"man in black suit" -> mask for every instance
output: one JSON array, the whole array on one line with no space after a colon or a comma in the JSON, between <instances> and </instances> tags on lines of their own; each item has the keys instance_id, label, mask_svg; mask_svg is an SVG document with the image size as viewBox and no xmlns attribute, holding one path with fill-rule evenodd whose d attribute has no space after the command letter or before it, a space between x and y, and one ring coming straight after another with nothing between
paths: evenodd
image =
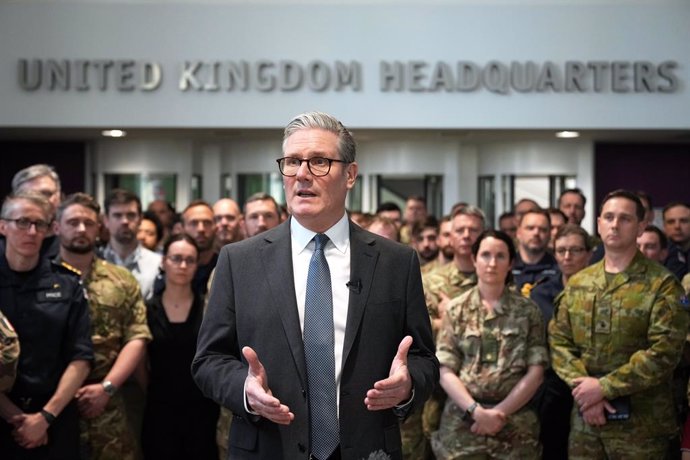
<instances>
[{"instance_id":1,"label":"man in black suit","mask_svg":"<svg viewBox=\"0 0 690 460\"><path fill-rule=\"evenodd\" d=\"M331 116L315 112L296 116L285 129L282 158L278 161L292 218L275 228L249 239L222 248L192 368L195 380L205 394L235 413L228 446L231 459L402 459L398 418L421 408L438 380L438 365L422 288L418 258L412 249L377 237L350 223L345 212L346 193L354 186L357 173L354 140L342 124ZM312 321L326 308L332 345L321 349L333 372L317 372L314 363ZM322 251L330 273L329 301L314 310L312 264ZM316 400L332 386L332 408ZM330 381L329 385L313 383L318 376ZM329 428L335 417L335 431ZM329 447L323 448L325 436Z\"/></svg>"}]
</instances>

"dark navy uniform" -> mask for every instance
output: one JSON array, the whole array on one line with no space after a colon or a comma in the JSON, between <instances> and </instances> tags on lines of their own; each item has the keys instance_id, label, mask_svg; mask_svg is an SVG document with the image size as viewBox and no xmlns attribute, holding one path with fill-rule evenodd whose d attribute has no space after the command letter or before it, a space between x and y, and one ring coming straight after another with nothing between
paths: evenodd
<instances>
[{"instance_id":1,"label":"dark navy uniform","mask_svg":"<svg viewBox=\"0 0 690 460\"><path fill-rule=\"evenodd\" d=\"M555 275L559 273L557 263L555 259L551 254L546 252L540 261L535 264L527 264L522 261L519 253L516 254L515 260L513 266L512 273L517 292L522 293L525 297L529 297L529 292L537 281L549 276Z\"/></svg>"},{"instance_id":2,"label":"dark navy uniform","mask_svg":"<svg viewBox=\"0 0 690 460\"><path fill-rule=\"evenodd\" d=\"M558 376L550 367L545 371L544 380L535 398L535 403L541 426L540 435L540 441L543 447L543 459L566 459L568 450L568 437L570 429L570 417L573 401L570 388ZM554 309L554 299L564 290L561 272L556 275L552 275L537 282L530 294L530 298L538 305L543 316L545 326L548 328L548 324L553 317Z\"/></svg>"},{"instance_id":3,"label":"dark navy uniform","mask_svg":"<svg viewBox=\"0 0 690 460\"><path fill-rule=\"evenodd\" d=\"M678 280L682 280L684 276L688 273L690 266L690 249L685 251L681 247L674 243L670 243L668 250L668 255L664 265L670 271L676 276Z\"/></svg>"},{"instance_id":4,"label":"dark navy uniform","mask_svg":"<svg viewBox=\"0 0 690 460\"><path fill-rule=\"evenodd\" d=\"M22 347L15 384L8 396L23 412L32 413L40 411L54 393L61 377L68 364L76 360L93 361L93 356L87 303L79 277L74 271L44 257L35 268L27 272L16 272L10 269L5 256L5 241L0 242L0 309L12 324L21 340ZM48 430L49 445L29 450L21 449L11 438L12 426L0 420L0 457L4 460L31 458L42 459L78 459L79 432L77 406L72 402L66 406Z\"/></svg>"},{"instance_id":5,"label":"dark navy uniform","mask_svg":"<svg viewBox=\"0 0 690 460\"><path fill-rule=\"evenodd\" d=\"M552 275L538 280L536 284L532 289L530 293L530 298L540 307L544 321L545 327L548 328L548 322L552 319L554 307L553 301L558 294L563 291L564 287L562 280L562 276L559 271L556 275Z\"/></svg>"}]
</instances>

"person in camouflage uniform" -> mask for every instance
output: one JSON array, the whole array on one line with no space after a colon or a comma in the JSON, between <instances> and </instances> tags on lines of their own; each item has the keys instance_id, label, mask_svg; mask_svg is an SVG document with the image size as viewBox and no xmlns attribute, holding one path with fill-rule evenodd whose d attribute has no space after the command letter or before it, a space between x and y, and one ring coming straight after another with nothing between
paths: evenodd
<instances>
[{"instance_id":1,"label":"person in camouflage uniform","mask_svg":"<svg viewBox=\"0 0 690 460\"><path fill-rule=\"evenodd\" d=\"M98 230L98 219L100 208L93 198L86 194L78 193L68 197L58 208L58 232L60 243L60 259L80 270L88 297L95 359L93 367L86 382L77 392L76 396L81 416L82 453L89 459L133 460L136 455L136 441L128 425L122 396L115 391L132 373L143 357L146 343L152 338L146 322L146 310L137 280L127 269L114 265L96 257L94 247Z\"/></svg>"},{"instance_id":2,"label":"person in camouflage uniform","mask_svg":"<svg viewBox=\"0 0 690 460\"><path fill-rule=\"evenodd\" d=\"M0 392L5 392L10 390L14 382L16 375L17 365L20 351L20 347L17 335L9 322L0 311Z\"/></svg>"},{"instance_id":3,"label":"person in camouflage uniform","mask_svg":"<svg viewBox=\"0 0 690 460\"><path fill-rule=\"evenodd\" d=\"M437 356L441 365L441 385L448 395L438 430L432 434L431 443L435 456L440 459L483 458L518 459L539 458L540 453L538 420L536 414L527 404L537 390L543 378L544 369L548 364L542 316L536 304L507 288L506 282L515 253L512 239L503 232L488 230L480 235L473 247L478 280L477 286L450 301L437 340Z\"/></svg>"},{"instance_id":4,"label":"person in camouflage uniform","mask_svg":"<svg viewBox=\"0 0 690 460\"><path fill-rule=\"evenodd\" d=\"M456 208L450 219L451 225L450 241L454 254L452 262L442 266L435 270L423 275L423 284L427 306L431 319L433 333L437 335L448 301L462 294L476 285L477 281L472 260L472 246L485 226L485 216L482 210L472 205L465 205ZM438 386L424 407L422 417L422 426L425 437L429 439L432 433L438 429L442 411L446 400L446 396L442 388Z\"/></svg>"},{"instance_id":5,"label":"person in camouflage uniform","mask_svg":"<svg viewBox=\"0 0 690 460\"><path fill-rule=\"evenodd\" d=\"M664 458L669 441L678 431L671 387L672 373L680 358L688 327L688 314L683 308L687 301L678 282L669 271L644 257L636 248L636 239L643 231L644 208L636 195L622 189L607 194L602 203L598 227L605 249L605 259L572 276L564 291L555 301L556 311L548 330L554 371L571 387L576 406L572 410L568 457L575 460L613 458L640 459Z\"/></svg>"}]
</instances>

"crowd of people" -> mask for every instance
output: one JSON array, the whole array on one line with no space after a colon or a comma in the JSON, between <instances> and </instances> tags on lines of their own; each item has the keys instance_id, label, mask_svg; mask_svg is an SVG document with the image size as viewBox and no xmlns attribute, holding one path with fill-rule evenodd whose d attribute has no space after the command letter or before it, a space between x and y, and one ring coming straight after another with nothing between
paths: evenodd
<instances>
[{"instance_id":1,"label":"crowd of people","mask_svg":"<svg viewBox=\"0 0 690 460\"><path fill-rule=\"evenodd\" d=\"M587 199L579 189L564 190L554 208L542 209L534 200L522 199L491 228L481 208L461 202L440 219L427 214L424 196L409 196L403 209L394 203L382 203L374 214L345 212L344 199L357 173L351 134L331 116L315 113L296 118L286 130L280 169L286 183L287 209L263 192L250 196L242 206L227 197L212 204L194 200L177 215L171 203L156 199L144 210L138 195L123 189L110 190L102 207L87 193L62 194L58 175L49 165L33 165L16 173L0 217L0 459L164 459L269 458L279 451L284 458L361 458L352 453L371 448L375 458L438 459L473 458L679 458L690 453L690 423L684 436L690 361L686 361L690 280L690 204L670 202L663 209L663 229L655 227L651 199L646 193L617 190L607 194L600 206L595 237L581 227ZM312 270L324 261L332 311L329 342L312 329ZM311 349L327 352L336 379L312 380L325 372L310 360ZM336 438L321 451L314 432L328 432L330 409L335 413ZM394 419L396 435L386 429L380 457L375 430L356 436L352 430L388 425ZM328 389L336 405L317 412L316 386ZM297 421L306 416L319 422L318 429ZM283 368L294 360L299 371L293 375ZM278 299L295 311L269 306ZM309 259L325 253L321 263Z\"/></svg>"}]
</instances>

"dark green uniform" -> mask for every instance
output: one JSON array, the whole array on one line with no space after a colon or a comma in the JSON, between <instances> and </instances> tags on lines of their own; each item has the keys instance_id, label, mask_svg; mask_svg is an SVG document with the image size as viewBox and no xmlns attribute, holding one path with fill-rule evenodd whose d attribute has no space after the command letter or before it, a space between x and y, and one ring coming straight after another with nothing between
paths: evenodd
<instances>
[{"instance_id":1,"label":"dark green uniform","mask_svg":"<svg viewBox=\"0 0 690 460\"><path fill-rule=\"evenodd\" d=\"M578 414L577 407L572 410L569 458L660 458L665 452L668 439L676 433L677 427L671 387L672 373L680 358L688 327L688 316L681 305L687 302L681 287L673 275L657 263L650 261L638 252L626 270L607 278L603 260L583 270L572 277L562 294L556 300L556 314L548 329L553 368L570 387L574 387L573 379L586 376L598 377L607 401L629 395L631 416L628 420L609 421L602 427L588 426Z\"/></svg>"}]
</instances>

